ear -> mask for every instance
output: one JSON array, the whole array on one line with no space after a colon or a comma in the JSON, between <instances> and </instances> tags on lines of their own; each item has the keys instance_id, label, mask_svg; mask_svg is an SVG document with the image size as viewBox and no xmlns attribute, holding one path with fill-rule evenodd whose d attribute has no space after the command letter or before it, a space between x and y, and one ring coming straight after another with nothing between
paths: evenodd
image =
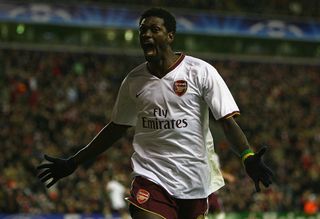
<instances>
[{"instance_id":1,"label":"ear","mask_svg":"<svg viewBox=\"0 0 320 219\"><path fill-rule=\"evenodd\" d=\"M172 32L169 32L168 35L168 41L170 44L174 41L174 37L176 35Z\"/></svg>"}]
</instances>

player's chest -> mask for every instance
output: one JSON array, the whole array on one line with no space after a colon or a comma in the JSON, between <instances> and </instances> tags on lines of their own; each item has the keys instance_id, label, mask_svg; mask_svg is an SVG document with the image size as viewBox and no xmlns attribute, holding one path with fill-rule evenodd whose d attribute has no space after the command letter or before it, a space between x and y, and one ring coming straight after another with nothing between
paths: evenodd
<instances>
[{"instance_id":1,"label":"player's chest","mask_svg":"<svg viewBox=\"0 0 320 219\"><path fill-rule=\"evenodd\" d=\"M173 107L187 107L195 104L201 99L200 90L197 86L195 82L185 77L169 77L160 79L153 77L146 80L137 81L133 83L131 91L131 95L135 100L138 107L155 106L164 106L169 105Z\"/></svg>"}]
</instances>

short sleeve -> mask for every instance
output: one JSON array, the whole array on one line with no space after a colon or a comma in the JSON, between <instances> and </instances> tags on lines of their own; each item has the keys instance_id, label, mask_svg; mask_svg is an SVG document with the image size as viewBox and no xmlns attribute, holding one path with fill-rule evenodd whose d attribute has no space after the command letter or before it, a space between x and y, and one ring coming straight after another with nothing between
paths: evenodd
<instances>
[{"instance_id":1,"label":"short sleeve","mask_svg":"<svg viewBox=\"0 0 320 219\"><path fill-rule=\"evenodd\" d=\"M112 121L117 124L124 125L135 126L137 121L137 110L135 101L133 99L130 94L130 88L129 79L125 78L120 87L115 104L113 110L111 118Z\"/></svg>"},{"instance_id":2,"label":"short sleeve","mask_svg":"<svg viewBox=\"0 0 320 219\"><path fill-rule=\"evenodd\" d=\"M214 67L208 64L204 71L204 76L202 81L203 85L203 95L206 102L210 108L216 120L220 119L224 117L232 116L238 114L240 114L239 109L228 87L223 79Z\"/></svg>"}]
</instances>

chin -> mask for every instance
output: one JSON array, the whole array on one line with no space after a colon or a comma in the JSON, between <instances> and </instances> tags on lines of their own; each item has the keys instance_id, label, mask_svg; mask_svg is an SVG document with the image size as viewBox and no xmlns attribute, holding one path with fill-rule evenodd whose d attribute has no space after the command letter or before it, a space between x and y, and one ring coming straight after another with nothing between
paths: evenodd
<instances>
[{"instance_id":1,"label":"chin","mask_svg":"<svg viewBox=\"0 0 320 219\"><path fill-rule=\"evenodd\" d=\"M151 62L158 62L160 59L160 57L158 56L145 56L146 61Z\"/></svg>"}]
</instances>

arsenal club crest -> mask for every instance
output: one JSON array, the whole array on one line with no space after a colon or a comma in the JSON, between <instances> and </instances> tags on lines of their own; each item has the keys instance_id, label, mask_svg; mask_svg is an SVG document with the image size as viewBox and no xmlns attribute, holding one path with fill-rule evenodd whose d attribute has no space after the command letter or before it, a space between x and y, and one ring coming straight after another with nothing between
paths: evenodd
<instances>
[{"instance_id":1,"label":"arsenal club crest","mask_svg":"<svg viewBox=\"0 0 320 219\"><path fill-rule=\"evenodd\" d=\"M187 81L183 80L178 80L174 82L173 88L175 93L179 96L181 96L185 94L187 90L188 86Z\"/></svg>"},{"instance_id":2,"label":"arsenal club crest","mask_svg":"<svg viewBox=\"0 0 320 219\"><path fill-rule=\"evenodd\" d=\"M146 202L146 200L147 202L150 196L150 193L147 191L143 189L139 189L137 193L136 198L139 204L142 204Z\"/></svg>"}]
</instances>

